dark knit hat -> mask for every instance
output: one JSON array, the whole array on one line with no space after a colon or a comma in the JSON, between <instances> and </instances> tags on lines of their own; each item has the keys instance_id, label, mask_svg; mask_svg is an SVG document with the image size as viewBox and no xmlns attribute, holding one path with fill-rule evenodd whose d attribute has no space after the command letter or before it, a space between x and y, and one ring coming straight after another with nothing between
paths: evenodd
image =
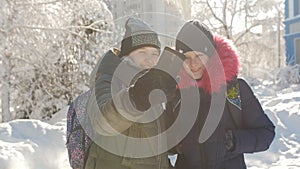
<instances>
[{"instance_id":1,"label":"dark knit hat","mask_svg":"<svg viewBox=\"0 0 300 169\"><path fill-rule=\"evenodd\" d=\"M123 56L127 55L134 50L142 47L149 46L157 48L160 48L161 45L156 32L153 31L148 24L137 18L133 18L131 17L126 21L125 26L126 29L125 34L121 43L121 51L120 55Z\"/></svg>"},{"instance_id":2,"label":"dark knit hat","mask_svg":"<svg viewBox=\"0 0 300 169\"><path fill-rule=\"evenodd\" d=\"M192 20L185 23L177 35L176 40L176 50L181 51L184 53L190 51L198 51L203 53L210 57L215 53L215 46L214 39L213 35L207 26L200 22L196 20Z\"/></svg>"}]
</instances>

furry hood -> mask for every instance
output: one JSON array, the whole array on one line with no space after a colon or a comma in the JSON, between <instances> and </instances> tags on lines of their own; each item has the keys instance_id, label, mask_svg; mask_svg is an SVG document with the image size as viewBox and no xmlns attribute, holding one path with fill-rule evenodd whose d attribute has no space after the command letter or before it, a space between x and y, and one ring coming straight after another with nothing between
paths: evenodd
<instances>
[{"instance_id":1,"label":"furry hood","mask_svg":"<svg viewBox=\"0 0 300 169\"><path fill-rule=\"evenodd\" d=\"M222 86L226 85L237 77L239 68L239 57L237 51L235 47L231 41L223 37L215 35L214 39L216 46L216 50L215 54L211 57L206 65L206 69L203 74L202 79L198 81L191 79L183 69L180 73L180 80L178 86L180 88L188 88L192 86L197 86L203 89L209 93L219 92Z\"/></svg>"}]
</instances>

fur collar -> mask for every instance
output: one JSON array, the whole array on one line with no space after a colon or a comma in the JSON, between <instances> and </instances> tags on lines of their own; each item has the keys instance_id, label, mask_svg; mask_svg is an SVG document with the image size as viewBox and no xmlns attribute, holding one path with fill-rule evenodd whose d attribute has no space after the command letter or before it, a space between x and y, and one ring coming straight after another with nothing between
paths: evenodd
<instances>
[{"instance_id":1,"label":"fur collar","mask_svg":"<svg viewBox=\"0 0 300 169\"><path fill-rule=\"evenodd\" d=\"M239 57L237 51L235 47L231 41L223 37L219 36L214 36L214 40L216 45L216 53L211 57L206 66L206 70L205 70L201 80L197 81L192 79L186 74L184 70L181 71L180 74L179 88L187 88L193 86L197 86L201 88L205 91L209 93L219 92L222 86L226 85L237 77L239 68Z\"/></svg>"}]
</instances>

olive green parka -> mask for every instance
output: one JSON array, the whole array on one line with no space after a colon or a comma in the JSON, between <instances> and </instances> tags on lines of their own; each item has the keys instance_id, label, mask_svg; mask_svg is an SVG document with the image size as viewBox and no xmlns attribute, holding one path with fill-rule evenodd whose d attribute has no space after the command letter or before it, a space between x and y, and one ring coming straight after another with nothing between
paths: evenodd
<instances>
[{"instance_id":1,"label":"olive green parka","mask_svg":"<svg viewBox=\"0 0 300 169\"><path fill-rule=\"evenodd\" d=\"M127 61L118 57L118 52L115 48L108 51L98 63L92 74L90 89L92 92L87 104L87 110L91 125L95 133L92 139L95 142L91 145L85 167L85 169L161 169L166 169L170 167L167 153L162 149L167 143L166 138L159 136L165 129L165 121L168 119L164 113L163 105L152 106L146 113L141 113L133 107L129 99L128 88L131 82L125 82L129 79L124 79L132 76L125 77L123 73L130 73L133 71L138 71L137 68ZM142 119L148 119L144 115L148 113L155 114L159 117L155 120L147 122L138 122Z\"/></svg>"}]
</instances>

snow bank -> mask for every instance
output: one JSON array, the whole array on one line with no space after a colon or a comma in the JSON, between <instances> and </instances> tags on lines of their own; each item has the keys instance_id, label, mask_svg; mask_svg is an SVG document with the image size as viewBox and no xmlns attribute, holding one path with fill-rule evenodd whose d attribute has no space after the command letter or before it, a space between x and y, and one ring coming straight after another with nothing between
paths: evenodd
<instances>
[{"instance_id":1,"label":"snow bank","mask_svg":"<svg viewBox=\"0 0 300 169\"><path fill-rule=\"evenodd\" d=\"M54 125L49 124L38 120L15 120L8 123L4 123L0 124L0 169L70 169L67 157L67 152L65 146L65 134L66 128L65 124L62 120ZM58 114L65 114L65 112L61 112Z\"/></svg>"}]
</instances>

